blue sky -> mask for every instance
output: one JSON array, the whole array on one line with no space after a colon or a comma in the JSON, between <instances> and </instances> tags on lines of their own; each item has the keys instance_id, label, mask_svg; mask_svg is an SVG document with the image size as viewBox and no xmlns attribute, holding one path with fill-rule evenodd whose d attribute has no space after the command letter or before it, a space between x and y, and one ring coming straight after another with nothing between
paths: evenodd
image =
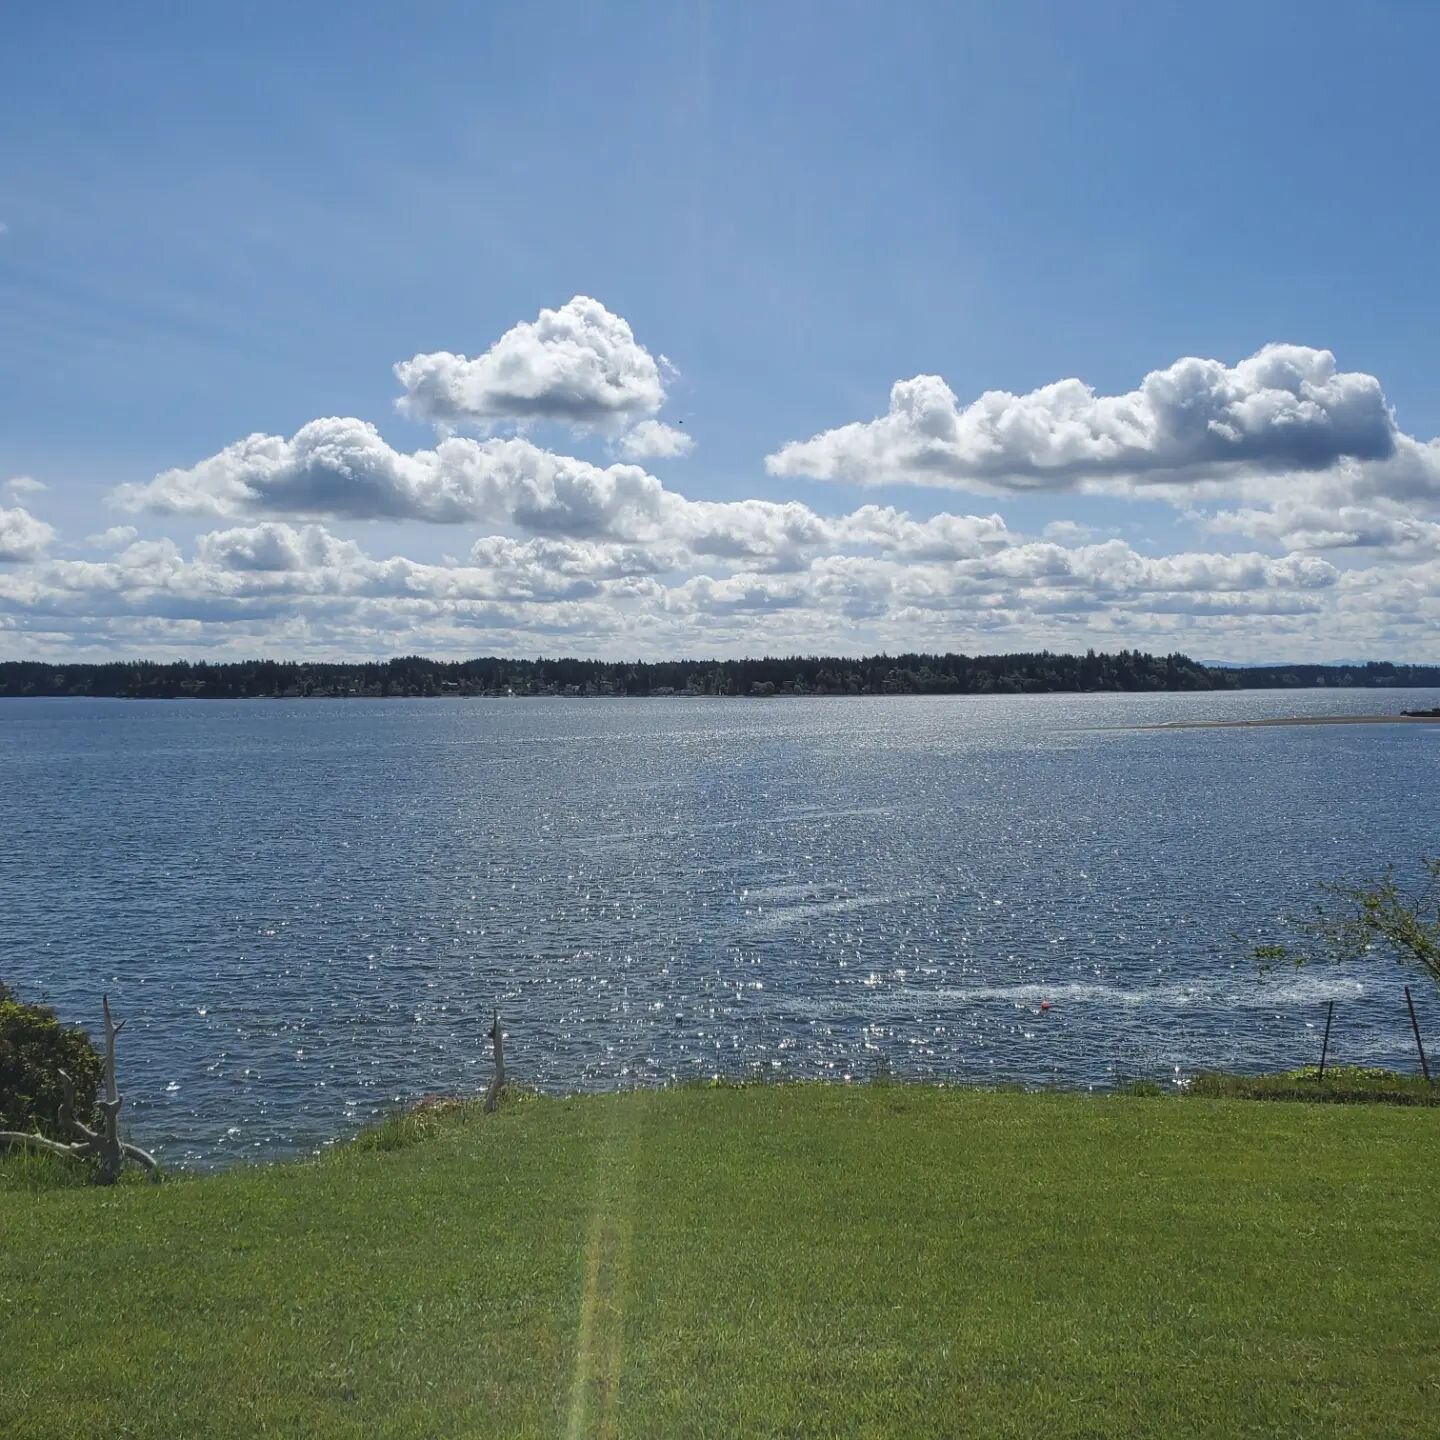
<instances>
[{"instance_id":1,"label":"blue sky","mask_svg":"<svg viewBox=\"0 0 1440 1440\"><path fill-rule=\"evenodd\" d=\"M0 498L0 556L0 653L55 655L537 650L621 653L924 645L974 649L1137 643L1213 655L1381 653L1432 660L1440 555L1428 442L1440 429L1431 350L1440 310L1433 274L1435 113L1431 97L1440 12L1429 6L700 4L27 6L8 17L0 73L0 480L23 478ZM286 438L319 416L370 421L399 456L434 446L436 425L397 413L395 364L417 354L482 355L506 333L577 296L594 297L663 368L664 403L626 410L693 436L692 453L638 461L681 502L792 502L830 523L869 507L1004 520L974 555L850 530L791 546L695 544L695 522L529 524L491 495L456 520L252 489L224 503L133 500L158 473L193 467L253 432ZM963 434L949 460L918 459L912 438L841 432L886 414L895 381L942 376L960 412L985 391L1028 392L1076 376L1100 396L1125 394L1187 356L1236 366L1275 342L1332 353L1339 376L1373 377L1394 424L1386 454L1340 439L1296 467L1259 440L1231 452L1076 471L1053 449L982 474ZM455 426L481 446L510 439L608 471L619 433L558 412L547 422L493 414ZM824 431L842 438L790 466L765 460ZM238 530L259 527L285 563L267 571ZM1152 574L1136 561L1212 558Z\"/></svg>"}]
</instances>

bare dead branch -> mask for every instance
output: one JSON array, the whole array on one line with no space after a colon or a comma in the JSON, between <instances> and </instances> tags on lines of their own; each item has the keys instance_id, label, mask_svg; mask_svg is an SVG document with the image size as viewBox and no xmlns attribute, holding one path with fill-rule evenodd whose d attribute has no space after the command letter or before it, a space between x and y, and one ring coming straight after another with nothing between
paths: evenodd
<instances>
[{"instance_id":1,"label":"bare dead branch","mask_svg":"<svg viewBox=\"0 0 1440 1440\"><path fill-rule=\"evenodd\" d=\"M162 1176L161 1168L153 1156L139 1147L127 1142L121 1142L122 1154L147 1169L152 1183L160 1183Z\"/></svg>"},{"instance_id":2,"label":"bare dead branch","mask_svg":"<svg viewBox=\"0 0 1440 1440\"><path fill-rule=\"evenodd\" d=\"M92 1129L75 1115L76 1095L73 1079L63 1070L58 1071L64 1097L58 1113L62 1126L79 1135L79 1139L69 1143L53 1140L35 1133L0 1131L0 1148L22 1146L54 1154L67 1159L96 1161L96 1182L113 1185L118 1179L125 1160L129 1159L147 1169L153 1182L157 1182L163 1177L158 1162L146 1151L120 1139L118 1116L124 1100L118 1089L115 1058L115 1039L127 1022L114 1022L108 1003L108 996L101 996L104 1027L104 1076L105 1098L96 1103L100 1118L100 1129Z\"/></svg>"},{"instance_id":3,"label":"bare dead branch","mask_svg":"<svg viewBox=\"0 0 1440 1440\"><path fill-rule=\"evenodd\" d=\"M102 995L105 1051L104 1058L104 1079L106 1098L98 1104L101 1115L101 1125L96 1149L99 1166L96 1179L102 1184L113 1184L118 1180L125 1156L119 1134L119 1114L123 1101L118 1089L115 1052L115 1042L124 1022L117 1025L113 1019L108 1002L108 995Z\"/></svg>"},{"instance_id":4,"label":"bare dead branch","mask_svg":"<svg viewBox=\"0 0 1440 1440\"><path fill-rule=\"evenodd\" d=\"M34 1133L6 1131L0 1131L0 1147L22 1146L44 1151L69 1159L85 1159L89 1152L88 1144L66 1144L52 1140Z\"/></svg>"},{"instance_id":5,"label":"bare dead branch","mask_svg":"<svg viewBox=\"0 0 1440 1440\"><path fill-rule=\"evenodd\" d=\"M113 1021L108 1001L108 993L101 996L104 1027L105 1051L104 1074L107 1100L115 1104L118 1110L119 1098L116 1078L115 1055L115 1040L124 1023L117 1024Z\"/></svg>"}]
</instances>

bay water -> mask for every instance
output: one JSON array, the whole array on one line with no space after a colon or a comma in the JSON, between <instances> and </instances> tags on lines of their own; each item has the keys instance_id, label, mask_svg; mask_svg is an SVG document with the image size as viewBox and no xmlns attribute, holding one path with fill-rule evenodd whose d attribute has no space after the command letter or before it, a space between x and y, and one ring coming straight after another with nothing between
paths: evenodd
<instances>
[{"instance_id":1,"label":"bay water","mask_svg":"<svg viewBox=\"0 0 1440 1440\"><path fill-rule=\"evenodd\" d=\"M171 1165L201 1167L311 1152L415 1096L484 1089L491 1007L500 1008L513 1080L554 1092L757 1075L1103 1087L1140 1075L1179 1085L1198 1068L1272 1069L1316 1060L1327 1001L1337 1001L1332 1056L1340 1062L1416 1067L1399 969L1375 964L1261 974L1248 953L1331 879L1366 878L1440 850L1440 727L1388 725L1153 730L1134 727L1186 721L1385 711L1434 705L1434 692L1316 691L1206 694L610 700L10 701L0 703L0 980L97 1033L101 992L127 1021L119 1056L129 1130ZM1440 1060L1440 1008L1423 982L1412 986Z\"/></svg>"}]
</instances>

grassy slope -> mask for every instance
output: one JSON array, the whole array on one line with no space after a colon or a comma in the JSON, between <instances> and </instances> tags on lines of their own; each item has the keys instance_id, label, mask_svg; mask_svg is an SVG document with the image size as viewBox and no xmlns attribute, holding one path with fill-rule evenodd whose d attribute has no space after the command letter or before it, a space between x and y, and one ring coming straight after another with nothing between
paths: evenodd
<instances>
[{"instance_id":1,"label":"grassy slope","mask_svg":"<svg viewBox=\"0 0 1440 1440\"><path fill-rule=\"evenodd\" d=\"M1434 1337L1440 1270L1439 1129L1435 1110L804 1086L526 1102L393 1152L349 1150L320 1162L116 1191L0 1189L0 1434L173 1436L728 1435L1413 1437L1433 1432L1440 1406L1440 1359Z\"/></svg>"}]
</instances>

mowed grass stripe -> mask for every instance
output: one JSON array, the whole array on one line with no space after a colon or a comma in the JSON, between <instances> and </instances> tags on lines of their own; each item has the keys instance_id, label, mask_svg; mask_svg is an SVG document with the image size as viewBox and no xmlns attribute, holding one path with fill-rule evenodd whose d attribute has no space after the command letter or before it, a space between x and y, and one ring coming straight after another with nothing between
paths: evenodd
<instances>
[{"instance_id":1,"label":"mowed grass stripe","mask_svg":"<svg viewBox=\"0 0 1440 1440\"><path fill-rule=\"evenodd\" d=\"M432 1123L429 1138L397 1150L348 1148L321 1161L147 1187L29 1191L0 1178L0 1435L621 1436L1418 1436L1435 1433L1439 1411L1440 1112L1424 1109L802 1085L522 1101L487 1119L465 1114Z\"/></svg>"}]
</instances>

